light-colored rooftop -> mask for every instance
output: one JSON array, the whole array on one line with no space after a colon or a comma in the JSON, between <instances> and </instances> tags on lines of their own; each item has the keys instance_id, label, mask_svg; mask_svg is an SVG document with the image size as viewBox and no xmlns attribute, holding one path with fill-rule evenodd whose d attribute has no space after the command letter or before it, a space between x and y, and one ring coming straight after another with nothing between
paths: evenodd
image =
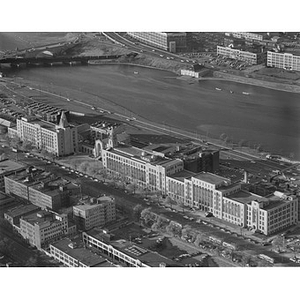
<instances>
[{"instance_id":1,"label":"light-colored rooftop","mask_svg":"<svg viewBox=\"0 0 300 300\"><path fill-rule=\"evenodd\" d=\"M208 172L202 172L192 177L206 182L212 184L216 185L221 184L224 182L229 182L230 184L230 180L228 180L228 179Z\"/></svg>"},{"instance_id":2,"label":"light-colored rooftop","mask_svg":"<svg viewBox=\"0 0 300 300\"><path fill-rule=\"evenodd\" d=\"M65 238L52 244L53 246L82 263L87 266L92 267L105 266L101 264L107 263L106 259L99 255L94 253L90 250L87 249L83 247L82 243L78 240L73 241L67 238ZM68 245L72 244L70 243L77 244L73 249Z\"/></svg>"},{"instance_id":3,"label":"light-colored rooftop","mask_svg":"<svg viewBox=\"0 0 300 300\"><path fill-rule=\"evenodd\" d=\"M260 202L262 201L266 201L266 199L258 195L253 194L249 192L241 190L227 197L227 198L232 199L238 202L245 204L251 203L251 201L256 201Z\"/></svg>"},{"instance_id":4,"label":"light-colored rooftop","mask_svg":"<svg viewBox=\"0 0 300 300\"><path fill-rule=\"evenodd\" d=\"M20 170L26 167L22 164L11 160L2 160L4 161L0 161L0 175L5 173L8 172Z\"/></svg>"},{"instance_id":5,"label":"light-colored rooftop","mask_svg":"<svg viewBox=\"0 0 300 300\"><path fill-rule=\"evenodd\" d=\"M186 170L183 170L181 171L171 175L169 175L167 176L178 180L184 182L184 179L188 178L192 178L191 177L196 175L197 174L190 171Z\"/></svg>"}]
</instances>

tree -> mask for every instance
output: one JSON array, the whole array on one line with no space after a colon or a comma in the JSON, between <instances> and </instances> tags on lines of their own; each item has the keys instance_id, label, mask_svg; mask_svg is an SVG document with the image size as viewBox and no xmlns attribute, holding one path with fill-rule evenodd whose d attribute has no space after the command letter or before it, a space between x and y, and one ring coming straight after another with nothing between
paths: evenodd
<instances>
[{"instance_id":1,"label":"tree","mask_svg":"<svg viewBox=\"0 0 300 300\"><path fill-rule=\"evenodd\" d=\"M31 151L33 147L32 142L28 140L24 140L22 144L22 149L25 151Z\"/></svg>"},{"instance_id":2,"label":"tree","mask_svg":"<svg viewBox=\"0 0 300 300\"><path fill-rule=\"evenodd\" d=\"M166 227L166 232L174 236L176 236L180 237L182 234L182 227L178 224L177 224L174 222L170 222Z\"/></svg>"},{"instance_id":3,"label":"tree","mask_svg":"<svg viewBox=\"0 0 300 300\"><path fill-rule=\"evenodd\" d=\"M200 243L206 240L206 235L201 233L198 233L196 236L194 243L195 245L199 247Z\"/></svg>"},{"instance_id":4,"label":"tree","mask_svg":"<svg viewBox=\"0 0 300 300\"><path fill-rule=\"evenodd\" d=\"M167 196L165 200L165 204L172 206L171 207L171 209L173 205L176 205L176 201L175 201L169 196Z\"/></svg>"},{"instance_id":5,"label":"tree","mask_svg":"<svg viewBox=\"0 0 300 300\"><path fill-rule=\"evenodd\" d=\"M175 202L177 202L177 204L181 209L182 207L182 211L184 214L184 207L185 209L184 201L181 199L179 199Z\"/></svg>"},{"instance_id":6,"label":"tree","mask_svg":"<svg viewBox=\"0 0 300 300\"><path fill-rule=\"evenodd\" d=\"M141 213L141 219L143 219L145 224L148 225L149 225L151 221L155 221L156 218L150 208L148 208L144 209Z\"/></svg>"},{"instance_id":7,"label":"tree","mask_svg":"<svg viewBox=\"0 0 300 300\"><path fill-rule=\"evenodd\" d=\"M137 204L133 209L133 217L138 221L139 221L141 217L141 213L143 210L143 208L141 204Z\"/></svg>"}]
</instances>

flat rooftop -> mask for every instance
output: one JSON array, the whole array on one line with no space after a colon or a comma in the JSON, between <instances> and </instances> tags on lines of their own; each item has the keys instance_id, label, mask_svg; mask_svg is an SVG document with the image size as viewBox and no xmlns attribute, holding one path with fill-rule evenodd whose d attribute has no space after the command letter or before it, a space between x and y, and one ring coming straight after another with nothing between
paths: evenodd
<instances>
[{"instance_id":1,"label":"flat rooftop","mask_svg":"<svg viewBox=\"0 0 300 300\"><path fill-rule=\"evenodd\" d=\"M32 204L27 204L29 205L21 205L13 208L7 211L6 214L13 218L28 214L32 212L40 210L40 208Z\"/></svg>"},{"instance_id":2,"label":"flat rooftop","mask_svg":"<svg viewBox=\"0 0 300 300\"><path fill-rule=\"evenodd\" d=\"M39 211L22 217L24 220L33 225L35 224L42 225L45 223L49 222L52 223L56 223L54 222L60 223L60 221L56 219L55 218L55 214L42 210ZM41 215L41 217L39 216L37 215Z\"/></svg>"},{"instance_id":3,"label":"flat rooftop","mask_svg":"<svg viewBox=\"0 0 300 300\"><path fill-rule=\"evenodd\" d=\"M119 146L115 148L110 150L108 150L112 153L114 153L131 159L135 159L139 161L139 162L148 163L155 165L159 164L160 165L165 165L172 164L173 160L162 158L164 157L156 156L148 152L146 152L141 149L129 146Z\"/></svg>"},{"instance_id":4,"label":"flat rooftop","mask_svg":"<svg viewBox=\"0 0 300 300\"><path fill-rule=\"evenodd\" d=\"M0 175L4 173L9 172L25 169L25 166L23 164L10 160L2 160L4 161L0 161Z\"/></svg>"},{"instance_id":5,"label":"flat rooftop","mask_svg":"<svg viewBox=\"0 0 300 300\"><path fill-rule=\"evenodd\" d=\"M251 201L266 201L265 198L262 197L258 195L253 194L249 192L241 190L227 197L227 198L232 199L238 202L245 204L251 203Z\"/></svg>"},{"instance_id":6,"label":"flat rooftop","mask_svg":"<svg viewBox=\"0 0 300 300\"><path fill-rule=\"evenodd\" d=\"M89 250L85 248L84 249L82 242L78 240L80 239L75 240L71 240L71 239L66 238L54 243L52 243L53 246L87 266L92 267L100 267L109 266L105 263L107 263L106 259L99 255L94 253ZM74 249L72 249L69 245L71 244L76 245Z\"/></svg>"},{"instance_id":7,"label":"flat rooftop","mask_svg":"<svg viewBox=\"0 0 300 300\"><path fill-rule=\"evenodd\" d=\"M30 176L30 173L26 173L28 172L25 170L20 172L16 174L12 174L8 176L8 178L21 183L27 186L31 186L37 184L37 183L49 178L49 177L51 173L50 172L46 172L42 170L37 169L37 171L33 172L33 177Z\"/></svg>"},{"instance_id":8,"label":"flat rooftop","mask_svg":"<svg viewBox=\"0 0 300 300\"><path fill-rule=\"evenodd\" d=\"M170 259L148 249L129 241L124 239L119 239L121 240L117 240L106 242L107 245L110 245L122 252L133 258L138 260L147 265L154 267L158 267L162 264L165 264L167 266L182 266L182 265ZM88 231L87 233L97 239L103 241L101 234L101 230L95 228Z\"/></svg>"},{"instance_id":9,"label":"flat rooftop","mask_svg":"<svg viewBox=\"0 0 300 300\"><path fill-rule=\"evenodd\" d=\"M193 177L198 179L209 183L212 184L216 185L221 184L224 182L231 182L228 179L214 174L206 172L200 172L202 173L198 173L195 177L194 175Z\"/></svg>"},{"instance_id":10,"label":"flat rooftop","mask_svg":"<svg viewBox=\"0 0 300 300\"><path fill-rule=\"evenodd\" d=\"M196 175L197 174L190 171L186 170L183 170L181 171L171 175L169 175L167 176L178 180L184 182L184 179L192 177Z\"/></svg>"}]
</instances>

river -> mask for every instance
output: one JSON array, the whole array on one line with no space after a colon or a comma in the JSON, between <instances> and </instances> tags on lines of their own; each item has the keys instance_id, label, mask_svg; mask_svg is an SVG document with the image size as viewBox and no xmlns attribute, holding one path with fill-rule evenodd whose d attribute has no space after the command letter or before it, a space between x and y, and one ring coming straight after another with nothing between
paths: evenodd
<instances>
[{"instance_id":1,"label":"river","mask_svg":"<svg viewBox=\"0 0 300 300\"><path fill-rule=\"evenodd\" d=\"M128 108L136 114L158 123L185 129L195 133L204 133L217 138L223 133L236 141L243 139L253 144L260 144L266 150L288 156L293 152L295 159L300 159L300 124L299 120L300 112L300 95L226 81L202 81L193 83L177 79L175 75L169 72L139 67L122 65L92 65L88 66L19 69L11 72L29 81L34 81L41 84L48 82L54 87L66 88L72 90L98 96L108 101ZM243 91L250 94L244 95ZM222 89L216 91L216 87ZM134 74L135 70L139 74Z\"/></svg>"}]
</instances>

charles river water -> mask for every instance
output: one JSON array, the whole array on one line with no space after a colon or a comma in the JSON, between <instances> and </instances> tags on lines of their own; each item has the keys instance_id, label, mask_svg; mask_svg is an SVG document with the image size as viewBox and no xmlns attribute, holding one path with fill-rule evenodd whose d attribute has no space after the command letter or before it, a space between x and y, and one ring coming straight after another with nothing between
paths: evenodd
<instances>
[{"instance_id":1,"label":"charles river water","mask_svg":"<svg viewBox=\"0 0 300 300\"><path fill-rule=\"evenodd\" d=\"M53 86L63 87L97 96L110 102L127 108L137 115L166 126L170 125L175 127L184 129L196 134L202 134L217 138L223 133L237 142L243 139L253 144L260 144L265 150L286 156L293 154L295 159L300 159L300 94L284 92L248 85L224 81L208 80L197 82L187 81L176 79L176 75L170 72L140 67L124 65L91 65L87 66L39 68L23 68L12 71L15 75L41 84L47 82ZM247 96L243 92L249 93Z\"/></svg>"}]
</instances>

